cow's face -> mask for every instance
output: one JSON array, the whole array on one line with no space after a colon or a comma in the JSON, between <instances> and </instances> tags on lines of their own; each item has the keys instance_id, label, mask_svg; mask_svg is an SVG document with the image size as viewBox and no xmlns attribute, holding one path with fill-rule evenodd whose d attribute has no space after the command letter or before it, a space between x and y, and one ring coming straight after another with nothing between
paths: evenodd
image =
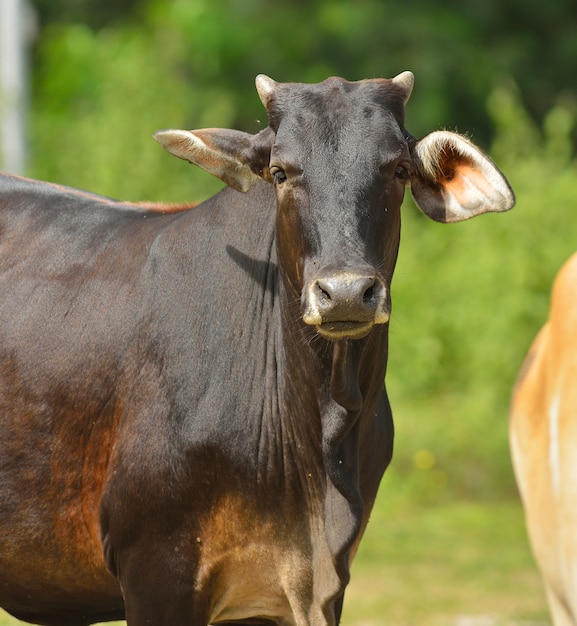
<instances>
[{"instance_id":1,"label":"cow's face","mask_svg":"<svg viewBox=\"0 0 577 626\"><path fill-rule=\"evenodd\" d=\"M235 188L245 192L260 177L275 186L277 197L277 246L280 270L290 298L301 302L303 322L328 340L363 338L375 325L388 323L390 311L389 289L397 254L400 231L400 209L406 184L410 184L416 201L424 212L437 221L459 221L487 211L504 211L513 205L514 197L506 180L495 166L470 142L450 132L431 133L417 143L404 129L404 108L413 87L413 74L405 72L394 79L350 82L334 77L316 85L277 83L266 76L257 76L257 90L269 114L269 128L254 136L236 131L213 129L194 131L163 131L155 136L164 147L181 158L197 163Z\"/></svg>"},{"instance_id":2,"label":"cow's face","mask_svg":"<svg viewBox=\"0 0 577 626\"><path fill-rule=\"evenodd\" d=\"M269 122L274 135L268 166L278 199L277 222L277 248L284 281L301 300L303 321L328 339L359 338L368 334L374 325L387 323L390 311L389 287L396 259L400 232L400 208L411 169L411 157L403 125L404 107L412 86L412 75L408 74L395 81L370 81L351 83L334 77L317 85L278 84L262 76L257 81L259 93L269 113Z\"/></svg>"}]
</instances>

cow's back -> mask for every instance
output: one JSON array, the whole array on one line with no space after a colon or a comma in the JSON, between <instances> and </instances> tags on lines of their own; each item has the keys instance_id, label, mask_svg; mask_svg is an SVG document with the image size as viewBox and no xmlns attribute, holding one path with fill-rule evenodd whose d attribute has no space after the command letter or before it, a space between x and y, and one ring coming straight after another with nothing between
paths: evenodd
<instances>
[{"instance_id":1,"label":"cow's back","mask_svg":"<svg viewBox=\"0 0 577 626\"><path fill-rule=\"evenodd\" d=\"M554 283L549 319L536 338L525 361L513 397L510 428L511 448L514 468L526 515L527 528L532 548L543 577L555 626L577 625L577 445L577 349L577 254L564 265Z\"/></svg>"}]
</instances>

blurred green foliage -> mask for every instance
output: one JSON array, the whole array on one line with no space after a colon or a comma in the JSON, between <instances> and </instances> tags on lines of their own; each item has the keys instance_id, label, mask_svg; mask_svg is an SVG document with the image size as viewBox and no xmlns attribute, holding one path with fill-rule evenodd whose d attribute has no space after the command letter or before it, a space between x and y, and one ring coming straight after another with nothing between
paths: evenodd
<instances>
[{"instance_id":1,"label":"blurred green foliage","mask_svg":"<svg viewBox=\"0 0 577 626\"><path fill-rule=\"evenodd\" d=\"M515 493L507 447L507 415L509 400L519 368L532 339L547 317L551 284L561 264L577 249L577 164L571 155L570 133L575 121L574 107L559 101L547 116L543 130L534 125L522 106L516 86L508 81L496 87L488 99L488 107L498 131L492 152L517 192L517 207L507 214L483 216L472 221L448 226L432 223L406 203L401 250L393 287L395 305L391 324L392 350L388 381L397 418L397 435L411 442L409 448L398 445L396 470L404 483L416 488L423 497L434 499L448 495L500 497ZM429 451L433 460L425 464L417 462L419 451Z\"/></svg>"},{"instance_id":2,"label":"blurred green foliage","mask_svg":"<svg viewBox=\"0 0 577 626\"><path fill-rule=\"evenodd\" d=\"M387 0L297 0L283 4L254 0L123 0L31 0L38 9L43 27L37 60L42 67L47 52L69 28L81 23L95 34L93 45L99 52L91 63L86 59L87 81L93 78L91 70L96 64L110 77L116 71L99 63L108 46L111 31L133 49L118 51L117 61L130 66L136 81L151 58L164 75L148 86L173 99L172 92L162 92L171 77L180 76L203 110L220 95L235 105L234 124L244 128L255 120L252 80L257 73L264 72L279 80L318 81L333 73L352 79L392 75L409 68L418 76L416 91L419 103L413 108L411 129L417 136L441 125L469 131L486 147L491 139L491 119L479 104L503 76L514 76L522 91L529 112L540 124L560 93L575 99L577 89L571 80L577 55L577 4L572 0L544 3L533 0L442 0L408 0L402 3ZM192 102L189 118L198 122ZM137 54L139 45L148 49L148 55ZM141 89L142 100L148 91Z\"/></svg>"},{"instance_id":3,"label":"blurred green foliage","mask_svg":"<svg viewBox=\"0 0 577 626\"><path fill-rule=\"evenodd\" d=\"M510 393L524 353L547 313L549 290L555 271L577 246L577 165L574 159L575 87L568 82L577 53L577 7L572 0L558 0L554 3L453 0L441 3L408 0L401 5L385 0L297 0L291 3L266 3L261 0L157 0L113 4L91 0L36 1L42 9L43 26L35 53L31 140L33 176L132 200L151 199L178 201L204 198L221 187L220 182L163 152L150 137L159 128L237 127L254 133L267 122L254 88L254 76L261 71L278 80L317 81L336 73L351 79L393 75L407 68L416 73L416 87L407 112L407 126L417 137L442 126L472 131L473 139L489 150L517 191L518 207L508 214L488 216L446 227L426 220L408 199L405 204L401 251L393 288L394 307L388 384L396 416L397 444L390 480L426 501L458 497L508 497L515 493L507 446L507 414ZM81 6L88 17L81 21Z\"/></svg>"}]
</instances>

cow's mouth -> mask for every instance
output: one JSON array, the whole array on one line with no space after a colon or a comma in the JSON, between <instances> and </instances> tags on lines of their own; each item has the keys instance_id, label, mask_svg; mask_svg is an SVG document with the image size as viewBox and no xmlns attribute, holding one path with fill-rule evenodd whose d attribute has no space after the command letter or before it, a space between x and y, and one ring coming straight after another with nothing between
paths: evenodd
<instances>
[{"instance_id":1,"label":"cow's mouth","mask_svg":"<svg viewBox=\"0 0 577 626\"><path fill-rule=\"evenodd\" d=\"M350 321L338 321L324 322L315 326L318 333L326 339L334 341L345 339L361 339L368 335L374 326L373 320L360 322Z\"/></svg>"}]
</instances>

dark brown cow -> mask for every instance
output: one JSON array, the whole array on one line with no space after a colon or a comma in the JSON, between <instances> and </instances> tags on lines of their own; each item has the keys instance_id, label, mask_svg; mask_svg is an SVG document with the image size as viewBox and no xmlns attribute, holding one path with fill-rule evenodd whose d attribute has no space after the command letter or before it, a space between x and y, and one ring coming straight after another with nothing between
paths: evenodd
<instances>
[{"instance_id":1,"label":"dark brown cow","mask_svg":"<svg viewBox=\"0 0 577 626\"><path fill-rule=\"evenodd\" d=\"M577 626L577 317L577 253L566 263L556 278L552 294L549 318L537 336L526 359L513 396L510 427L510 439L513 464L526 515L527 528L532 548L543 578L554 626Z\"/></svg>"},{"instance_id":2,"label":"dark brown cow","mask_svg":"<svg viewBox=\"0 0 577 626\"><path fill-rule=\"evenodd\" d=\"M221 623L290 626L335 626L339 621L350 566L392 451L393 425L383 381L386 370L391 281L399 244L400 208L407 183L424 212L439 221L451 222L512 207L514 197L503 175L475 146L452 132L436 132L417 142L404 128L404 107L412 89L413 75L407 72L394 79L350 82L335 77L318 84L279 84L266 77L257 77L257 89L269 115L269 126L255 136L233 130L165 131L156 137L167 150L210 171L230 186L189 212L146 210L83 193L7 176L0 177L0 605L19 618L47 625L81 625L126 617L130 626Z\"/></svg>"}]
</instances>

